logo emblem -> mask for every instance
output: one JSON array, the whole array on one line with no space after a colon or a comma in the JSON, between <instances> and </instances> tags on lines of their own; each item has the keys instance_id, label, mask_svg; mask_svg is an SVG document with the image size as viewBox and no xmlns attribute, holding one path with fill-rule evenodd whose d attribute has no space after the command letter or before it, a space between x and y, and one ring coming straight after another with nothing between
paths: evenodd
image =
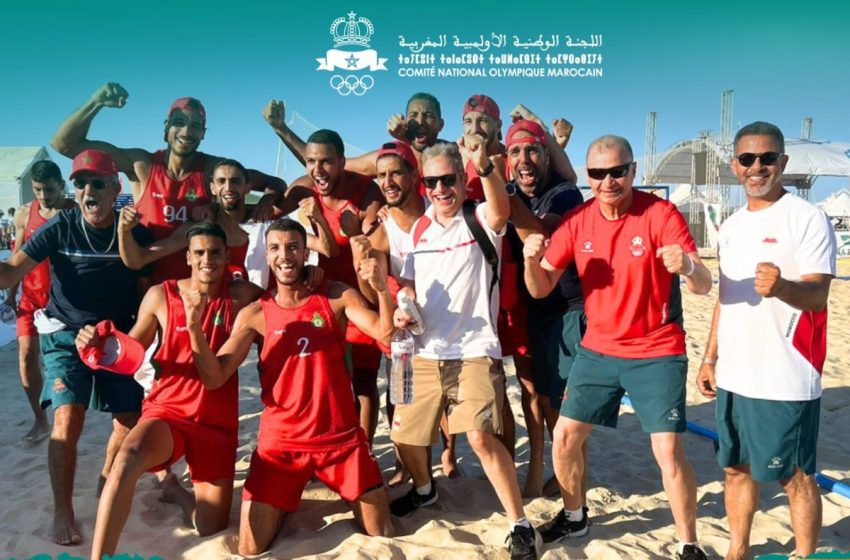
<instances>
[{"instance_id":1,"label":"logo emblem","mask_svg":"<svg viewBox=\"0 0 850 560\"><path fill-rule=\"evenodd\" d=\"M275 329L273 332L274 335L279 336L283 335L285 331L285 329Z\"/></svg>"},{"instance_id":2,"label":"logo emblem","mask_svg":"<svg viewBox=\"0 0 850 560\"><path fill-rule=\"evenodd\" d=\"M63 380L59 378L54 380L53 386L53 390L54 394L61 394L67 391L67 388ZM92 362L95 360L91 359L88 361Z\"/></svg>"},{"instance_id":3,"label":"logo emblem","mask_svg":"<svg viewBox=\"0 0 850 560\"><path fill-rule=\"evenodd\" d=\"M678 409L675 409L675 408L670 410L668 417L669 422L670 421L677 421L680 419L680 415Z\"/></svg>"},{"instance_id":4,"label":"logo emblem","mask_svg":"<svg viewBox=\"0 0 850 560\"><path fill-rule=\"evenodd\" d=\"M769 470L770 469L779 469L783 467L782 459L778 456L774 456L770 461L768 465Z\"/></svg>"},{"instance_id":5,"label":"logo emblem","mask_svg":"<svg viewBox=\"0 0 850 560\"><path fill-rule=\"evenodd\" d=\"M592 243L589 239L583 243L582 249L579 251L582 253L594 253L594 251Z\"/></svg>"},{"instance_id":6,"label":"logo emblem","mask_svg":"<svg viewBox=\"0 0 850 560\"><path fill-rule=\"evenodd\" d=\"M776 238L770 237L765 237L762 241L762 243L767 244L777 244L778 242Z\"/></svg>"},{"instance_id":7,"label":"logo emblem","mask_svg":"<svg viewBox=\"0 0 850 560\"><path fill-rule=\"evenodd\" d=\"M223 319L221 310L217 310L214 316L213 321L213 325L215 326L219 326L223 324Z\"/></svg>"},{"instance_id":8,"label":"logo emblem","mask_svg":"<svg viewBox=\"0 0 850 560\"><path fill-rule=\"evenodd\" d=\"M311 320L312 325L317 328L321 328L325 325L325 321L322 317L318 312L314 312L314 314Z\"/></svg>"},{"instance_id":9,"label":"logo emblem","mask_svg":"<svg viewBox=\"0 0 850 560\"><path fill-rule=\"evenodd\" d=\"M195 191L196 190L191 190L187 193L186 197L190 202L194 202L197 198L198 197Z\"/></svg>"},{"instance_id":10,"label":"logo emblem","mask_svg":"<svg viewBox=\"0 0 850 560\"><path fill-rule=\"evenodd\" d=\"M635 236L631 241L630 251L633 256L638 257L642 256L646 253L647 249L641 236Z\"/></svg>"},{"instance_id":11,"label":"logo emblem","mask_svg":"<svg viewBox=\"0 0 850 560\"><path fill-rule=\"evenodd\" d=\"M330 86L343 96L353 95L362 96L373 87L375 79L367 72L386 71L386 58L379 58L377 51L370 48L370 40L375 30L370 20L351 11L344 17L340 17L332 21L329 32L334 37L333 48L327 51L325 58L316 58L320 65L316 70L333 72L338 69L347 72L363 72L362 75L351 73L346 75L335 74L329 79Z\"/></svg>"}]
</instances>

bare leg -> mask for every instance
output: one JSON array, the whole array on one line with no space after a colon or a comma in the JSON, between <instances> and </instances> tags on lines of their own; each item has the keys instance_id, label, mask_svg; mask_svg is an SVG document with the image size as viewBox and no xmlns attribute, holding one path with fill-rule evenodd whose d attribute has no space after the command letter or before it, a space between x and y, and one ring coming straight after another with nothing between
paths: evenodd
<instances>
[{"instance_id":1,"label":"bare leg","mask_svg":"<svg viewBox=\"0 0 850 560\"><path fill-rule=\"evenodd\" d=\"M395 533L390 515L387 495L385 489L381 487L368 492L350 504L354 513L356 522L367 535L372 536L392 537Z\"/></svg>"},{"instance_id":2,"label":"bare leg","mask_svg":"<svg viewBox=\"0 0 850 560\"><path fill-rule=\"evenodd\" d=\"M538 394L534 386L531 358L524 356L514 355L514 362L521 389L521 403L529 439L529 448L530 456L527 475L522 495L527 498L540 496L543 489L544 457L544 436L543 429L544 417L542 396Z\"/></svg>"},{"instance_id":3,"label":"bare leg","mask_svg":"<svg viewBox=\"0 0 850 560\"><path fill-rule=\"evenodd\" d=\"M473 430L466 433L471 446L480 460L483 468L499 499L510 521L514 522L524 516L522 500L514 464L506 448L494 435L480 430Z\"/></svg>"},{"instance_id":4,"label":"bare leg","mask_svg":"<svg viewBox=\"0 0 850 560\"><path fill-rule=\"evenodd\" d=\"M676 527L677 534L681 542L696 542L696 484L694 472L684 453L683 435L675 433L650 433L653 453L661 471L663 484L670 506Z\"/></svg>"},{"instance_id":5,"label":"bare leg","mask_svg":"<svg viewBox=\"0 0 850 560\"><path fill-rule=\"evenodd\" d=\"M377 387L377 370L355 369L353 376L353 387L356 398L359 411L360 425L368 437L369 445L371 449L377 425L379 406L379 395Z\"/></svg>"},{"instance_id":6,"label":"bare leg","mask_svg":"<svg viewBox=\"0 0 850 560\"><path fill-rule=\"evenodd\" d=\"M461 473L457 466L455 450L457 434L449 434L447 414L444 409L440 421L440 433L443 444L443 450L441 456L441 466L444 474L447 478L452 479L460 477Z\"/></svg>"},{"instance_id":7,"label":"bare leg","mask_svg":"<svg viewBox=\"0 0 850 560\"><path fill-rule=\"evenodd\" d=\"M121 533L129 515L136 483L139 477L149 469L168 460L173 452L173 442L171 431L166 422L156 419L150 419L144 421L130 431L115 457L109 473L99 502L92 548L92 560L98 560L105 554L111 555L115 553Z\"/></svg>"},{"instance_id":8,"label":"bare leg","mask_svg":"<svg viewBox=\"0 0 850 560\"><path fill-rule=\"evenodd\" d=\"M813 475L807 475L798 468L790 479L780 481L788 495L791 515L791 522L795 537L796 547L795 551L797 555L808 556L814 553L816 548L822 523L822 505L820 493Z\"/></svg>"},{"instance_id":9,"label":"bare leg","mask_svg":"<svg viewBox=\"0 0 850 560\"><path fill-rule=\"evenodd\" d=\"M269 504L255 501L243 501L241 509L239 534L238 553L243 556L257 555L267 550L280 528L283 518L283 511Z\"/></svg>"},{"instance_id":10,"label":"bare leg","mask_svg":"<svg viewBox=\"0 0 850 560\"><path fill-rule=\"evenodd\" d=\"M54 519L50 534L51 541L61 545L75 545L81 543L82 539L75 522L72 500L77 450L77 444L84 424L85 412L83 405L74 404L60 406L54 410L54 423L48 447L48 463L54 502Z\"/></svg>"},{"instance_id":11,"label":"bare leg","mask_svg":"<svg viewBox=\"0 0 850 560\"><path fill-rule=\"evenodd\" d=\"M748 560L752 558L750 550L750 535L753 518L757 508L759 490L758 483L751 478L749 465L739 465L725 468L725 488L724 497L730 533L730 546L725 560Z\"/></svg>"},{"instance_id":12,"label":"bare leg","mask_svg":"<svg viewBox=\"0 0 850 560\"><path fill-rule=\"evenodd\" d=\"M515 457L516 427L514 416L510 404L507 392L505 392L502 412L503 428L503 434L497 437L505 447L513 461Z\"/></svg>"},{"instance_id":13,"label":"bare leg","mask_svg":"<svg viewBox=\"0 0 850 560\"><path fill-rule=\"evenodd\" d=\"M553 434L553 463L556 476L560 486L564 508L568 510L578 510L583 504L583 482L585 478L585 458L586 440L592 430L592 425L561 416L558 421Z\"/></svg>"},{"instance_id":14,"label":"bare leg","mask_svg":"<svg viewBox=\"0 0 850 560\"><path fill-rule=\"evenodd\" d=\"M428 484L431 480L431 476L427 454L427 447L423 446L415 446L402 444L398 444L398 448L404 464L410 473L415 487L420 487Z\"/></svg>"},{"instance_id":15,"label":"bare leg","mask_svg":"<svg viewBox=\"0 0 850 560\"><path fill-rule=\"evenodd\" d=\"M98 484L96 497L100 497L110 470L117 454L124 440L135 425L140 417L139 413L134 412L132 413L125 413L113 414L113 430L107 443L104 463Z\"/></svg>"},{"instance_id":16,"label":"bare leg","mask_svg":"<svg viewBox=\"0 0 850 560\"><path fill-rule=\"evenodd\" d=\"M232 502L233 488L233 479L221 479L211 482L198 482L194 484L194 525L201 536L208 536L223 530L227 527Z\"/></svg>"},{"instance_id":17,"label":"bare leg","mask_svg":"<svg viewBox=\"0 0 850 560\"><path fill-rule=\"evenodd\" d=\"M38 443L50 434L50 430L46 412L41 408L40 397L43 386L43 379L39 361L40 354L39 349L39 337L35 336L22 336L18 338L19 352L19 369L22 386L25 392L34 417L34 423L30 430L23 436L22 440L29 443Z\"/></svg>"}]
</instances>

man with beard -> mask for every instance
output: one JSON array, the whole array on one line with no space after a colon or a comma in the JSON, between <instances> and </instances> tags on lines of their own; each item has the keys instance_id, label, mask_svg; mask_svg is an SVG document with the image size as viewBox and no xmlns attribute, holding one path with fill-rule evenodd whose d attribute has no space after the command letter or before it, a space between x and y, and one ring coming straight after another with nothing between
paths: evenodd
<instances>
[{"instance_id":1,"label":"man with beard","mask_svg":"<svg viewBox=\"0 0 850 560\"><path fill-rule=\"evenodd\" d=\"M54 421L48 452L48 461L54 500L54 516L50 539L60 545L80 544L81 537L76 525L72 501L77 447L89 403L113 416L113 431L107 446L104 473L108 472L114 457L128 431L136 422L141 407L142 389L132 378L104 372L95 372L81 361L74 342L77 331L87 325L109 318L121 329L128 329L138 308L139 298L138 273L130 270L121 262L117 245L117 214L112 208L120 189L117 168L107 153L87 149L74 158L70 177L75 187L78 207L61 211L39 229L33 237L6 262L0 264L0 287L10 287L40 262L50 258L50 295L40 331L40 347L45 369L45 384L41 400L42 408L52 404L54 411ZM151 241L142 227L133 232L140 244Z\"/></svg>"},{"instance_id":2,"label":"man with beard","mask_svg":"<svg viewBox=\"0 0 850 560\"><path fill-rule=\"evenodd\" d=\"M535 319L522 322L527 331L531 358L526 377L519 377L524 389L523 404L529 437L530 459L524 492L526 496L539 496L543 490L544 422L551 436L557 420L566 380L585 326L582 292L575 267L571 266L559 281L559 288L542 301L530 297L523 282L518 282L516 310L527 313ZM583 202L583 198L574 183L564 180L551 166L549 141L545 130L536 121L520 119L511 124L506 136L508 168L513 179L506 187L511 197L511 226L507 233L508 243L520 254L523 240L531 233L551 235L565 213ZM521 278L522 268L520 261L518 271L511 271Z\"/></svg>"},{"instance_id":3,"label":"man with beard","mask_svg":"<svg viewBox=\"0 0 850 560\"><path fill-rule=\"evenodd\" d=\"M243 494L238 553L250 556L265 551L280 527L283 513L296 511L305 485L315 476L352 505L357 523L368 535L393 536L385 492L379 467L372 455L363 429L358 424L350 377L343 364L345 322L352 322L370 336L387 343L393 330L392 313L395 307L387 288L385 272L374 258L362 262L357 273L379 294L379 312L372 311L356 289L332 280L313 293L305 287L306 236L303 225L287 218L273 223L267 231L267 258L276 278L276 289L239 312L231 337L215 355L195 322L190 320L189 330L198 371L208 387L225 384L247 356L254 340L264 340L259 358L260 379L265 407L261 417L258 441ZM186 298L187 316L198 316L204 309L203 298Z\"/></svg>"},{"instance_id":4,"label":"man with beard","mask_svg":"<svg viewBox=\"0 0 850 560\"><path fill-rule=\"evenodd\" d=\"M339 134L331 130L319 130L310 135L306 147L306 175L295 180L287 192L287 199L300 203L306 198L313 198L332 235L331 245L335 245L335 256L319 255L319 267L324 270L328 279L340 281L350 286L358 286L357 273L354 268L350 238L365 232L375 224L382 200L378 186L368 177L345 169L346 161L343 142ZM371 442L377 425L379 398L377 387L377 375L381 357L381 351L374 340L360 331L353 323L348 323L345 340L350 344L353 386L359 407L361 423Z\"/></svg>"},{"instance_id":5,"label":"man with beard","mask_svg":"<svg viewBox=\"0 0 850 560\"><path fill-rule=\"evenodd\" d=\"M206 181L218 161L222 158L197 151L206 131L206 112L200 101L190 97L178 98L170 106L164 126L164 138L169 147L152 153L142 149L124 149L102 141L90 140L87 136L94 117L105 107L124 107L129 94L119 83L107 83L97 90L92 97L66 119L54 135L52 146L61 154L71 157L86 149L95 149L107 152L121 171L130 179L132 192L141 223L152 230L156 239L164 239L183 223L193 219L211 200ZM254 170L249 170L249 182L254 190L267 191L255 209L254 216L257 220L271 219L275 202L279 204L285 185L283 181ZM166 279L188 277L190 272L182 256L175 254L156 263L154 267L153 282L159 282ZM283 213L287 213L294 208L282 208Z\"/></svg>"},{"instance_id":6,"label":"man with beard","mask_svg":"<svg viewBox=\"0 0 850 560\"><path fill-rule=\"evenodd\" d=\"M46 415L40 404L43 381L39 358L39 335L34 323L34 312L47 306L50 283L50 265L45 260L25 275L21 283L21 302L16 304L17 284L8 290L6 303L17 310L16 326L19 351L19 369L22 383L34 416L34 425L21 440L29 443L37 443L49 435L50 431ZM15 247L17 251L30 239L37 229L60 211L74 206L74 201L65 198L65 184L59 168L55 163L46 160L34 163L31 173L34 200L20 207L15 215Z\"/></svg>"},{"instance_id":7,"label":"man with beard","mask_svg":"<svg viewBox=\"0 0 850 560\"><path fill-rule=\"evenodd\" d=\"M230 277L247 279L248 275L245 259L250 235L242 227L251 217L251 208L245 204L245 198L250 191L248 172L237 160L225 159L218 162L214 168L210 188L217 204L214 220L225 232L231 260L227 267ZM119 243L123 262L130 268L138 269L159 259L185 249L189 241L186 232L194 226L195 222L185 222L167 238L157 241L146 247L140 247L129 233L133 226L139 222L139 214L135 208L127 206L121 209L121 227L119 231ZM335 248L326 222L319 211L315 199L311 197L300 201L299 205L317 231L317 235L308 235L308 248L328 256Z\"/></svg>"},{"instance_id":8,"label":"man with beard","mask_svg":"<svg viewBox=\"0 0 850 560\"><path fill-rule=\"evenodd\" d=\"M414 94L408 101L405 114L392 115L387 124L387 129L390 136L408 144L413 148L417 162L421 164L421 154L428 147L440 141L438 136L444 125L440 103L436 97L428 93L420 92ZM285 123L285 107L283 102L273 100L264 108L263 116L279 137L298 160L305 164L306 144ZM371 177L376 176L376 158L379 150L375 150L356 157L346 159L345 169Z\"/></svg>"},{"instance_id":9,"label":"man with beard","mask_svg":"<svg viewBox=\"0 0 850 560\"><path fill-rule=\"evenodd\" d=\"M226 527L230 511L236 455L238 420L238 379L234 375L221 387L207 387L195 368L183 298L201 297L206 303L198 322L203 336L211 347L217 349L228 339L236 315L241 308L261 295L262 289L247 282L230 282L227 277L228 251L224 229L206 220L192 225L186 233L188 248L185 256L192 270L192 277L180 280L169 280L148 290L141 304L135 324L128 334L143 347L149 347L158 331L163 341L154 358L159 375L143 403L141 417L122 444L108 477L99 504L92 549L92 560L115 553L121 532L129 514L136 482L144 472L163 470L185 455L194 487L194 495L182 488L175 477L166 478L163 494L180 505L201 536L210 535ZM104 342L93 325L79 330L76 343L82 353L86 347L98 347ZM126 375L134 371L115 371Z\"/></svg>"},{"instance_id":10,"label":"man with beard","mask_svg":"<svg viewBox=\"0 0 850 560\"><path fill-rule=\"evenodd\" d=\"M547 242L542 234L528 234L524 244L525 283L532 297L542 298L552 293L570 263L575 262L585 297L587 329L570 371L567 392L553 435L553 462L565 507L546 528L547 538L554 541L587 533L587 514L581 506L584 476L583 446L594 425L616 427L621 397L628 392L644 432L649 433L652 451L659 467L679 539L679 560L699 560L707 558L696 542L696 481L684 449L687 360L682 315L679 276L692 293L707 294L711 288L711 273L701 262L685 220L670 202L632 188L637 171L632 150L626 138L607 134L591 143L587 153L587 176L595 198L568 213Z\"/></svg>"},{"instance_id":11,"label":"man with beard","mask_svg":"<svg viewBox=\"0 0 850 560\"><path fill-rule=\"evenodd\" d=\"M720 292L704 357L696 382L703 396L717 397L716 420L719 443L717 458L725 473L725 501L730 537L727 560L751 559L750 538L752 523L759 504L759 482L779 482L788 495L795 546L792 558L808 557L816 551L822 520L821 496L815 478L822 389L821 378L827 350L827 305L831 281L836 275L836 241L828 216L821 210L785 190L781 178L788 161L782 130L770 123L756 121L738 130L733 143L735 154L730 164L745 192L747 204L722 222L719 234Z\"/></svg>"}]
</instances>

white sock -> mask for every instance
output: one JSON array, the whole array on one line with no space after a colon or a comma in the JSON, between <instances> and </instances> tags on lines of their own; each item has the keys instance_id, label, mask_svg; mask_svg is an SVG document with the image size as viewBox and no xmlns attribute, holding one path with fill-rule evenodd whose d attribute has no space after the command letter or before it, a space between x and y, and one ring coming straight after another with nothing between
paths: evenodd
<instances>
[{"instance_id":1,"label":"white sock","mask_svg":"<svg viewBox=\"0 0 850 560\"><path fill-rule=\"evenodd\" d=\"M577 522L583 519L584 515L582 507L577 508L579 509L573 510L568 510L564 508L566 514L568 522L569 521Z\"/></svg>"},{"instance_id":2,"label":"white sock","mask_svg":"<svg viewBox=\"0 0 850 560\"><path fill-rule=\"evenodd\" d=\"M689 542L684 542L680 541L678 546L678 550L679 554L682 554L685 546L690 545L694 546L699 547L698 542L699 541Z\"/></svg>"},{"instance_id":3,"label":"white sock","mask_svg":"<svg viewBox=\"0 0 850 560\"><path fill-rule=\"evenodd\" d=\"M510 529L512 533L518 525L527 528L531 528L530 524L526 517L522 517L513 522L510 523Z\"/></svg>"},{"instance_id":4,"label":"white sock","mask_svg":"<svg viewBox=\"0 0 850 560\"><path fill-rule=\"evenodd\" d=\"M432 484L430 480L427 484L420 487L416 487L416 493L422 496L426 496L431 493L432 488Z\"/></svg>"}]
</instances>

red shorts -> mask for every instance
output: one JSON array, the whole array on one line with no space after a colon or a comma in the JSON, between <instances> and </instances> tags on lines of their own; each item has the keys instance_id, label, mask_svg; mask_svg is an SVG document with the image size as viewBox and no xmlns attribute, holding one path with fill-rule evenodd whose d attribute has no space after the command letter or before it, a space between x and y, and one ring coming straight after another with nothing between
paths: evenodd
<instances>
[{"instance_id":1,"label":"red shorts","mask_svg":"<svg viewBox=\"0 0 850 560\"><path fill-rule=\"evenodd\" d=\"M20 301L19 301L16 314L16 328L18 337L27 336L38 336L38 332L34 325L34 312L38 309L46 306L46 302L43 303L36 301L28 294L24 291Z\"/></svg>"},{"instance_id":2,"label":"red shorts","mask_svg":"<svg viewBox=\"0 0 850 560\"><path fill-rule=\"evenodd\" d=\"M350 345L352 362L354 370L377 370L380 365L380 361L382 353L377 341L365 334L349 321L345 335L345 339Z\"/></svg>"},{"instance_id":3,"label":"red shorts","mask_svg":"<svg viewBox=\"0 0 850 560\"><path fill-rule=\"evenodd\" d=\"M524 302L518 302L511 310L507 311L500 309L497 328L503 356L512 356L516 355L529 356L528 329L528 312Z\"/></svg>"},{"instance_id":4,"label":"red shorts","mask_svg":"<svg viewBox=\"0 0 850 560\"><path fill-rule=\"evenodd\" d=\"M260 439L257 448L252 457L248 476L243 491L242 501L256 501L268 504L286 512L296 512L304 489L314 475L346 501L353 501L371 490L382 486L383 480L379 466L368 446L364 432L359 427L351 443L328 449L318 449L314 451L289 451L272 449Z\"/></svg>"},{"instance_id":5,"label":"red shorts","mask_svg":"<svg viewBox=\"0 0 850 560\"><path fill-rule=\"evenodd\" d=\"M171 432L173 443L173 451L171 457L165 462L147 471L156 472L169 467L185 455L192 482L211 482L224 479L233 480L235 473L237 439L235 434L229 435L220 430L197 424L184 419L180 419L158 413L148 413L144 410L139 422L149 419L157 419L167 423Z\"/></svg>"}]
</instances>

